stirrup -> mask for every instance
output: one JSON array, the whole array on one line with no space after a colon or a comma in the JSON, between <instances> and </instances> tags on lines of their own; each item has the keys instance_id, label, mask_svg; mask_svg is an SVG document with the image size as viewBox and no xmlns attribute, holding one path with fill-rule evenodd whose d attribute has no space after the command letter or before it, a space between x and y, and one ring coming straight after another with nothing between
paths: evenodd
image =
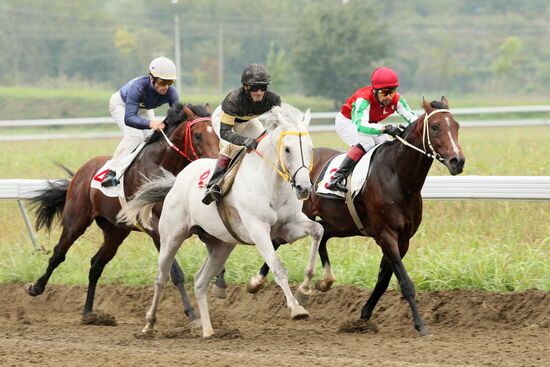
<instances>
[{"instance_id":1,"label":"stirrup","mask_svg":"<svg viewBox=\"0 0 550 367\"><path fill-rule=\"evenodd\" d=\"M223 197L220 191L220 189L218 185L213 185L211 188L207 189L207 191L202 201L203 204L208 205L214 201L220 201Z\"/></svg>"},{"instance_id":2,"label":"stirrup","mask_svg":"<svg viewBox=\"0 0 550 367\"><path fill-rule=\"evenodd\" d=\"M104 187L109 187L116 186L121 182L115 177L108 177L101 182L101 186Z\"/></svg>"},{"instance_id":3,"label":"stirrup","mask_svg":"<svg viewBox=\"0 0 550 367\"><path fill-rule=\"evenodd\" d=\"M347 193L348 191L347 187L341 182L343 181L347 179L348 178L339 178L337 179L332 181L327 185L327 189L331 190L332 191L338 191L342 192Z\"/></svg>"}]
</instances>

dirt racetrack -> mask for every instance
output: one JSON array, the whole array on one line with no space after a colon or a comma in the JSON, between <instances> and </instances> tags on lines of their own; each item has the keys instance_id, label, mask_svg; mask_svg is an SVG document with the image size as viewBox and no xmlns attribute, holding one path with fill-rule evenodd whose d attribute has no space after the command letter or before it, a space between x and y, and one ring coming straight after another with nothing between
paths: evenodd
<instances>
[{"instance_id":1,"label":"dirt racetrack","mask_svg":"<svg viewBox=\"0 0 550 367\"><path fill-rule=\"evenodd\" d=\"M408 306L396 291L386 292L373 316L379 330L362 333L341 332L342 325L358 318L359 311L369 294L368 290L339 285L325 294L314 293L307 308L311 316L307 320L291 321L282 293L274 284L254 295L249 295L242 286L230 286L225 300L210 298L210 309L216 336L203 340L182 313L179 298L173 286L168 287L159 310L156 334L144 337L139 333L144 324L144 314L151 301L153 287L99 286L95 309L116 317L117 326L82 325L80 313L84 302L86 288L79 286L50 286L42 296L35 298L26 295L22 284L0 285L0 366L228 366L550 366L550 297L548 292L534 291L507 293L492 293L477 291L419 292L420 313L433 333L429 337L419 337L413 329Z\"/></svg>"}]
</instances>

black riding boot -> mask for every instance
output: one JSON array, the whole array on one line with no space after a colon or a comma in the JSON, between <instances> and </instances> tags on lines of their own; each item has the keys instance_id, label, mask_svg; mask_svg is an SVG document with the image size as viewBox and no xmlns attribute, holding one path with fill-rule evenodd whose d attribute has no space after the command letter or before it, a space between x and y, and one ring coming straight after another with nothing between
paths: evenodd
<instances>
[{"instance_id":1,"label":"black riding boot","mask_svg":"<svg viewBox=\"0 0 550 367\"><path fill-rule=\"evenodd\" d=\"M222 199L221 189L218 184L221 179L224 175L229 164L231 158L221 155L220 155L214 171L209 181L205 195L202 201L205 205L209 204L213 201L218 201Z\"/></svg>"},{"instance_id":2,"label":"black riding boot","mask_svg":"<svg viewBox=\"0 0 550 367\"><path fill-rule=\"evenodd\" d=\"M328 189L333 190L337 190L343 192L347 192L346 184L345 180L349 175L353 169L353 168L366 152L360 143L351 147L343 161L327 186Z\"/></svg>"},{"instance_id":3,"label":"black riding boot","mask_svg":"<svg viewBox=\"0 0 550 367\"><path fill-rule=\"evenodd\" d=\"M101 186L106 187L117 186L119 183L119 181L116 176L116 172L112 170L109 170L104 177L101 183Z\"/></svg>"},{"instance_id":4,"label":"black riding boot","mask_svg":"<svg viewBox=\"0 0 550 367\"><path fill-rule=\"evenodd\" d=\"M335 190L343 192L347 192L346 184L345 180L348 176L357 162L348 156L346 156L336 172L332 177L331 180L327 186L327 188L334 191Z\"/></svg>"}]
</instances>

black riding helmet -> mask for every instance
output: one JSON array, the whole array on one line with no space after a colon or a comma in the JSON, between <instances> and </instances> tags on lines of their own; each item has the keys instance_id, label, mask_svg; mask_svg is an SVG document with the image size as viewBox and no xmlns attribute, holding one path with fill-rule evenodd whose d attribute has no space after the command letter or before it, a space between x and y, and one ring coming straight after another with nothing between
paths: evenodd
<instances>
[{"instance_id":1,"label":"black riding helmet","mask_svg":"<svg viewBox=\"0 0 550 367\"><path fill-rule=\"evenodd\" d=\"M244 85L255 85L253 84L268 85L270 82L270 74L266 67L262 64L257 63L253 63L248 65L243 72L241 78L241 83Z\"/></svg>"}]
</instances>

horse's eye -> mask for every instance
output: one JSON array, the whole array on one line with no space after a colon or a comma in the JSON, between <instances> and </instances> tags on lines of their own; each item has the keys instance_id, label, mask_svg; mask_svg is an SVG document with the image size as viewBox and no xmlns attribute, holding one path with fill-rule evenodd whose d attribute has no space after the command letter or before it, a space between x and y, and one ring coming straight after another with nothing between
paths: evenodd
<instances>
[{"instance_id":1,"label":"horse's eye","mask_svg":"<svg viewBox=\"0 0 550 367\"><path fill-rule=\"evenodd\" d=\"M432 131L437 132L441 131L440 130L440 128L438 124L433 124L431 127Z\"/></svg>"},{"instance_id":2,"label":"horse's eye","mask_svg":"<svg viewBox=\"0 0 550 367\"><path fill-rule=\"evenodd\" d=\"M199 133L194 133L193 136L193 140L196 141L200 141L201 139L201 134Z\"/></svg>"},{"instance_id":3,"label":"horse's eye","mask_svg":"<svg viewBox=\"0 0 550 367\"><path fill-rule=\"evenodd\" d=\"M285 153L290 153L290 149L287 147L285 147Z\"/></svg>"}]
</instances>

